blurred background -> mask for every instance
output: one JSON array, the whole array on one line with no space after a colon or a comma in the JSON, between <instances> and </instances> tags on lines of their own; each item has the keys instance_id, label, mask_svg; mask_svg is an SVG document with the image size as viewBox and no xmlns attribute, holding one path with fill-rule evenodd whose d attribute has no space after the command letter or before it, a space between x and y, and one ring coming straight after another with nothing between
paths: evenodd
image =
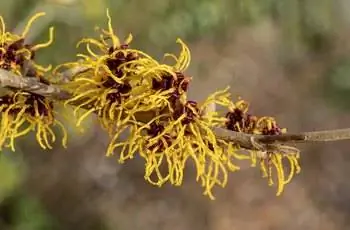
<instances>
[{"instance_id":1,"label":"blurred background","mask_svg":"<svg viewBox=\"0 0 350 230\"><path fill-rule=\"evenodd\" d=\"M131 32L134 36L133 46L145 51L158 58L167 52L178 52L179 48L175 41L179 36L188 44L192 52L192 63L188 73L193 76L190 97L197 100L203 99L210 93L230 85L233 98L240 96L251 102L251 109L255 114L275 116L283 127L287 127L289 132L309 131L349 127L350 118L350 1L342 0L151 0L0 0L0 13L5 19L8 30L20 32L30 16L39 11L46 11L48 15L39 19L33 26L28 41L38 42L47 40L49 26L53 25L56 29L55 44L37 54L39 64L56 64L75 60L75 45L82 37L93 36L95 26L106 27L106 7L110 8L114 26L121 38ZM337 230L350 228L350 157L349 152L350 142L342 142L300 146L302 153L302 171L287 187L281 197L275 197L276 190L267 186L267 181L261 178L259 169L247 169L230 175L230 180L226 189L215 189L216 201L211 201L202 195L202 188L197 184L190 167L187 172L185 185L180 188L165 186L160 189L147 184L143 178L143 163L140 159L131 161L119 166L116 159L103 157L109 140L92 118L83 134L71 128L68 150L63 150L59 145L52 151L42 151L32 136L19 141L16 153L4 151L0 156L0 230L68 230L72 229L93 230L161 230L237 230L271 230L284 229Z\"/></svg>"}]
</instances>

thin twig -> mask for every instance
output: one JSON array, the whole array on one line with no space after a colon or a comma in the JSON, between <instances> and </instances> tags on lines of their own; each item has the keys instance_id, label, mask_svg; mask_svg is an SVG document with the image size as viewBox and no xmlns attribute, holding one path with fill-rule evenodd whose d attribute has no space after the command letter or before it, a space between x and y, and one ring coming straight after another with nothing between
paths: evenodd
<instances>
[{"instance_id":1,"label":"thin twig","mask_svg":"<svg viewBox=\"0 0 350 230\"><path fill-rule=\"evenodd\" d=\"M40 95L58 100L66 100L70 98L71 98L71 94L53 85L49 85L39 82L39 79L35 77L22 77L15 74L11 72L1 69L0 70L0 87L5 88L19 89L22 90Z\"/></svg>"},{"instance_id":2,"label":"thin twig","mask_svg":"<svg viewBox=\"0 0 350 230\"><path fill-rule=\"evenodd\" d=\"M81 66L77 66L66 70L61 73L57 73L56 77L60 83L66 83L72 80L72 78L78 74L88 71L90 69L89 67Z\"/></svg>"},{"instance_id":3,"label":"thin twig","mask_svg":"<svg viewBox=\"0 0 350 230\"><path fill-rule=\"evenodd\" d=\"M350 128L338 129L332 130L316 131L299 133L293 134L294 133L289 133L278 135L263 135L249 134L238 132L231 131L226 129L218 128L214 128L215 135L219 138L225 140L240 143L241 146L245 148L252 149L257 148L254 146L254 142L261 144L269 145L274 144L294 144L301 143L322 142L337 141L346 140L350 140Z\"/></svg>"},{"instance_id":4,"label":"thin twig","mask_svg":"<svg viewBox=\"0 0 350 230\"><path fill-rule=\"evenodd\" d=\"M310 142L320 142L331 141L346 140L350 139L350 128L343 128L345 129L340 129L328 131L307 132L306 132L302 135L305 135L305 141Z\"/></svg>"},{"instance_id":5,"label":"thin twig","mask_svg":"<svg viewBox=\"0 0 350 230\"><path fill-rule=\"evenodd\" d=\"M237 144L243 148L247 149L264 151L273 148L277 148L281 144L293 144L302 143L321 142L345 140L350 140L350 128L331 130L307 132L294 134L268 135L258 135L231 131L223 128L214 127L213 130L218 139L229 141ZM42 83L35 77L22 77L6 70L0 69L0 88L18 89L52 98L56 100L64 101L71 98L71 94L61 89L56 85L53 84L49 85ZM65 79L70 79L77 73L88 70L85 68L77 68L75 69L64 72ZM143 122L147 122L154 117L153 115L146 112L138 114L137 119Z\"/></svg>"}]
</instances>

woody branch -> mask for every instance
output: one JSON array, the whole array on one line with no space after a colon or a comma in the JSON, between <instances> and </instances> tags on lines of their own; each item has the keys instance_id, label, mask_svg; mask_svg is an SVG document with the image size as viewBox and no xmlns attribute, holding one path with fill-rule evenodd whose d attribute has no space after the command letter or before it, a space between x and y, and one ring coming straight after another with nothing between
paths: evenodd
<instances>
[{"instance_id":1,"label":"woody branch","mask_svg":"<svg viewBox=\"0 0 350 230\"><path fill-rule=\"evenodd\" d=\"M258 135L232 131L222 128L215 127L213 130L217 138L235 143L241 147L250 150L257 150L266 151L272 148L277 148L283 144L291 144L304 143L333 141L346 140L350 140L350 128L331 130L298 133L294 134L289 133L277 135ZM48 85L40 82L36 77L22 77L6 70L0 69L0 88L15 89L22 90L40 95L54 99L54 100L63 101L71 98L71 94L68 92L61 89L58 85L52 84ZM77 74L86 71L87 67L76 67L57 74L61 82L66 82L73 78ZM141 114L138 118L144 122L148 121L147 117L152 118L146 114Z\"/></svg>"}]
</instances>

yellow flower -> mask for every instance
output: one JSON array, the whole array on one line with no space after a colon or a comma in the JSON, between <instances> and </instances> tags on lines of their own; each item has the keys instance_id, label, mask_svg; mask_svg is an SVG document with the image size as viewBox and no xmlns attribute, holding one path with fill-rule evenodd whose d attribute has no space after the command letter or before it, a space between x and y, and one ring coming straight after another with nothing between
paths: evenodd
<instances>
[{"instance_id":1,"label":"yellow flower","mask_svg":"<svg viewBox=\"0 0 350 230\"><path fill-rule=\"evenodd\" d=\"M164 110L171 110L171 102L169 98L175 96L174 91L178 92L186 90L189 79L188 77L178 76L179 73L174 71L181 71L188 67L189 55L188 49L181 40L177 41L182 44L183 49L178 59L173 56L177 62L173 67L165 64L161 64L150 56L139 50L129 48L133 37L129 35L125 42L121 43L119 38L115 34L111 24L111 19L107 9L108 25L108 30L102 30L99 39L87 38L81 40L78 45L85 43L88 54L77 54L81 58L78 62L67 63L57 67L54 71L55 72L61 67L83 66L88 68L89 70L76 75L72 81L63 86L72 93L73 97L65 102L66 105L72 104L76 107L74 113L78 116L77 127L88 116L93 113L97 114L103 128L107 130L112 137L111 144L108 151L108 155L112 154L113 150L113 144L118 138L121 132L133 126L137 125L140 118L140 114L147 113L152 113L157 114ZM86 111L80 113L82 108ZM138 119L134 118L138 115ZM95 47L96 51L92 48Z\"/></svg>"},{"instance_id":2,"label":"yellow flower","mask_svg":"<svg viewBox=\"0 0 350 230\"><path fill-rule=\"evenodd\" d=\"M220 117L217 113L205 113L206 107L212 103L222 104L224 101L228 101L229 94L225 91L221 91L211 95L200 105L194 101L187 101L183 104L178 101L172 111L163 111L160 115L155 117L146 124L140 124L136 125L131 128L129 138L125 141L114 144L113 149L121 147L119 158L121 163L128 159L132 159L137 152L145 161L145 179L153 185L160 186L167 182L173 185L178 186L182 185L186 165L190 162L195 166L197 174L196 180L199 181L204 189L204 194L214 199L212 190L215 185L223 187L227 184L228 176L228 171L236 171L240 168L231 161L236 152L226 151L228 144L217 140L211 128L222 125L226 119Z\"/></svg>"},{"instance_id":3,"label":"yellow flower","mask_svg":"<svg viewBox=\"0 0 350 230\"><path fill-rule=\"evenodd\" d=\"M29 44L25 44L25 39L28 33L33 22L38 18L46 14L42 12L36 14L30 19L25 27L23 32L19 35L11 33L6 31L5 23L2 17L0 15L0 68L10 71L16 74L21 76L25 70L26 61L31 61L31 66L37 70L35 71L46 72L51 69L51 65L45 68L37 64L33 61L35 54L38 49L44 48L48 46L52 43L53 39L53 27L49 28L50 36L49 41L41 44L33 45Z\"/></svg>"},{"instance_id":4,"label":"yellow flower","mask_svg":"<svg viewBox=\"0 0 350 230\"><path fill-rule=\"evenodd\" d=\"M290 182L294 175L300 172L300 168L298 160L300 156L298 151L294 148L283 146L280 147L267 152L249 151L251 153L249 157L235 154L237 159L248 159L252 161L252 166L255 167L259 159L260 163L260 168L263 174L263 177L267 177L269 185L274 185L273 181L272 168L274 167L277 173L278 187L276 195L280 195L283 192L284 186ZM276 120L272 117L256 117L248 113L249 105L246 101L240 99L235 103L231 103L229 106L230 111L226 115L227 120L225 126L227 129L238 132L242 132L251 134L270 135L279 135L286 132L286 129L283 129L278 126ZM285 175L285 167L284 159L288 161L290 170L286 179Z\"/></svg>"},{"instance_id":5,"label":"yellow flower","mask_svg":"<svg viewBox=\"0 0 350 230\"><path fill-rule=\"evenodd\" d=\"M53 104L47 99L42 96L37 95L21 91L3 96L0 99L1 126L0 129L0 148L5 147L10 147L12 151L15 151L15 146L14 142L16 138L23 136L32 131L36 131L36 138L40 146L44 149L52 149L52 143L56 140L56 136L52 128L54 126L59 126L63 132L62 145L66 148L67 134L61 122L54 118Z\"/></svg>"},{"instance_id":6,"label":"yellow flower","mask_svg":"<svg viewBox=\"0 0 350 230\"><path fill-rule=\"evenodd\" d=\"M87 109L86 113L81 116L77 124L78 126L90 113L97 113L103 126L110 129L111 122L117 121L117 127L126 122L136 113L140 111L146 111L160 106L162 100L164 100L161 94L156 98L154 97L147 101L143 101L146 94L149 95L149 81L145 81L148 71L154 73L153 69L159 65L156 61L146 54L140 51L129 48L129 45L132 40L131 34L124 43L120 42L119 38L115 35L111 25L111 19L107 10L108 22L108 30L101 30L102 32L99 39L86 38L81 40L78 44L86 43L86 48L89 55L81 54L77 55L82 59L77 62L68 63L61 65L66 67L77 66L84 66L89 68L90 70L75 76L73 80L64 87L73 92L73 98L67 101L66 104L72 104L76 105L76 114L81 107ZM92 46L96 47L98 51L93 51ZM53 71L56 72L60 65Z\"/></svg>"},{"instance_id":7,"label":"yellow flower","mask_svg":"<svg viewBox=\"0 0 350 230\"><path fill-rule=\"evenodd\" d=\"M228 89L211 94L202 104L187 99L187 93L191 79L185 72L190 64L191 56L187 46L181 39L177 40L181 47L180 55L166 54L165 57L170 57L176 62L172 65L158 62L149 55L139 50L130 48L133 35L129 35L123 43L113 30L110 16L107 9L108 26L107 30L102 29L98 38L84 38L77 45L85 44L87 54L77 54L80 60L58 66L54 72L63 67L71 67L82 66L89 70L77 74L64 87L72 93L73 97L65 102L76 107L73 114L78 117L77 126L91 114L96 114L102 126L109 134L111 139L107 149L106 156L112 156L117 150L120 164L139 155L145 160L145 180L156 186L162 186L165 182L177 186L182 185L186 165L191 162L195 166L198 180L204 189L204 194L214 199L212 190L216 184L223 187L227 184L228 173L238 171L239 167L235 161L250 159L254 165L257 160L261 160L261 168L266 175L271 175L271 165L276 166L279 183L278 194L282 191L284 185L290 181L295 172L299 171L296 154L278 153L272 151L261 155L251 150L251 156L244 156L237 153L240 148L236 143L230 143L216 138L212 128L217 127L225 127L230 130L252 134L275 135L282 133L283 129L279 128L273 118L267 117L258 118L247 113L249 104L241 99L234 104L229 98ZM212 104L217 104L230 109L224 118L216 111L207 112L207 107ZM292 169L287 178L284 177L284 166L282 162L283 157L288 159ZM128 132L128 138L123 141L118 138L124 132Z\"/></svg>"},{"instance_id":8,"label":"yellow flower","mask_svg":"<svg viewBox=\"0 0 350 230\"><path fill-rule=\"evenodd\" d=\"M61 122L54 118L53 101L40 95L19 90L12 89L10 93L0 97L0 111L1 115L0 140L0 149L4 147L10 147L12 151L15 151L15 138L25 135L32 131L36 131L36 138L39 144L43 149L52 148L52 143L56 140L56 136L52 128L59 125L63 133L62 144L66 148L67 136L66 131ZM3 19L0 15L0 68L10 71L22 77L36 77L38 81L44 84L51 84L43 78L43 74L48 71L51 67L45 68L39 65L34 62L35 52L39 49L49 46L53 40L53 27L50 28L50 37L49 41L44 43L35 45L25 44L25 39L33 22L38 18L46 14L44 13L37 13L28 22L21 35L14 34L6 31L5 24Z\"/></svg>"},{"instance_id":9,"label":"yellow flower","mask_svg":"<svg viewBox=\"0 0 350 230\"><path fill-rule=\"evenodd\" d=\"M260 158L260 167L262 171L264 178L268 178L268 182L270 186L274 184L272 172L272 168L274 167L276 171L277 175L278 186L276 195L278 196L282 194L285 185L289 183L292 179L294 175L299 173L301 169L298 161L299 157L299 152L291 151L286 152L268 152L258 158ZM286 166L283 160L286 159L289 164L290 170L288 175L286 178L285 171ZM256 161L257 156L256 152L252 154L252 161Z\"/></svg>"}]
</instances>

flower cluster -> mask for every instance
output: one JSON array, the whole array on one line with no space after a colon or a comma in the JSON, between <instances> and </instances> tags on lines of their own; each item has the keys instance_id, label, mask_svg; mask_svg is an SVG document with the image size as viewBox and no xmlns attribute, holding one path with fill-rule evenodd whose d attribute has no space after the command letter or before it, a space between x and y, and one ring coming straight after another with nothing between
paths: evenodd
<instances>
[{"instance_id":1,"label":"flower cluster","mask_svg":"<svg viewBox=\"0 0 350 230\"><path fill-rule=\"evenodd\" d=\"M67 141L67 134L61 122L54 118L53 101L43 96L21 90L11 89L8 93L0 97L0 111L1 115L0 140L0 150L4 147L9 147L15 152L15 147L14 140L19 137L27 134L32 131L36 131L36 138L39 144L43 149L52 148L52 143L56 140L56 136L53 130L53 126L59 126L63 132L62 144L65 146ZM38 13L30 19L21 35L6 32L3 18L0 15L0 68L14 73L20 77L35 77L40 82L44 84L50 84L43 76L45 72L49 71L51 67L44 68L34 62L35 54L38 49L49 46L53 40L53 28L50 28L50 38L48 42L42 44L32 45L25 43L25 39L29 31L31 24L39 17L43 16L46 13Z\"/></svg>"},{"instance_id":2,"label":"flower cluster","mask_svg":"<svg viewBox=\"0 0 350 230\"><path fill-rule=\"evenodd\" d=\"M240 147L234 144L216 138L212 127L220 127L239 132L268 135L281 133L285 130L279 128L273 118L265 117L260 118L247 114L248 105L243 99L235 103L231 102L228 89L214 93L202 102L188 100L187 93L192 79L185 72L190 63L190 52L183 40L177 40L181 47L180 55L166 54L165 57L173 58L174 64L161 63L142 51L131 48L132 35L128 36L123 43L116 35L111 24L111 18L107 10L108 24L107 30L101 29L101 34L97 39L91 38L82 39L77 45L85 44L87 54L78 54L79 60L75 62L66 63L57 67L54 72L63 67L69 68L77 66L85 66L88 70L78 74L64 86L73 94L72 98L66 101L66 105L71 105L75 106L74 114L78 117L77 127L91 114L96 114L102 127L110 134L110 141L107 151L107 157L118 153L120 164L139 155L145 160L145 180L157 186L161 186L167 182L179 187L183 182L185 168L190 162L196 167L197 179L204 188L204 194L213 199L212 189L216 184L223 187L227 184L228 172L240 170L235 160L250 159L253 163L262 157L253 151L250 156L241 156L237 151ZM270 152L261 161L261 169L271 178L271 165L275 165L279 180L278 194L282 191L283 185L289 182L295 170L299 170L295 154ZM208 112L207 107L213 104L217 104L231 109L225 118L215 111ZM291 163L291 172L286 180L284 174L282 160L285 156ZM123 132L127 132L128 138L124 141L120 137Z\"/></svg>"},{"instance_id":3,"label":"flower cluster","mask_svg":"<svg viewBox=\"0 0 350 230\"><path fill-rule=\"evenodd\" d=\"M254 116L248 113L248 103L241 99L232 103L227 89L213 93L201 102L189 100L187 95L192 79L186 72L191 60L190 52L186 44L178 38L177 42L181 48L179 55L168 54L164 56L171 59L173 63L160 62L144 52L131 48L132 34L122 42L113 29L110 16L107 9L108 29L101 29L99 38L83 38L76 46L85 45L86 54L78 54L79 61L62 64L52 71L54 75L60 68L83 67L86 71L76 73L69 82L64 83L62 87L73 96L65 101L65 105L73 106L78 127L91 113L96 115L102 128L106 130L111 137L106 153L107 157L118 153L119 162L122 163L139 155L145 162L145 180L154 185L161 186L167 182L177 187L183 184L185 168L191 163L196 169L196 179L204 189L204 194L214 200L213 189L215 185L223 187L227 184L229 172L234 172L240 169L238 164L240 160L250 160L254 167L259 160L263 176L268 178L269 184L273 184L273 168L275 168L278 182L277 196L282 193L284 187L300 169L298 162L298 153L284 146L271 148L267 152L253 151L246 155L239 153L241 147L237 144L215 137L214 127L250 134L269 135L279 135L287 131L278 126L274 118ZM52 148L52 143L57 139L52 127L59 126L63 133L62 144L66 147L67 137L66 131L61 122L56 119L53 100L44 96L18 89L10 89L7 94L0 97L1 124L0 129L0 148L9 147L15 151L14 139L35 130L37 141L42 148ZM33 22L45 13L39 13L30 19L22 34L18 35L5 31L5 24L0 16L0 68L14 73L20 77L33 77L43 84L52 84L43 77L52 67L44 68L34 62L36 51L51 44L53 40L53 28L50 28L50 38L48 42L36 45L26 44L25 39ZM217 111L207 110L212 104L223 106L229 110L225 117ZM286 176L284 159L289 162L289 174ZM120 136L126 132L128 137L125 141Z\"/></svg>"},{"instance_id":4,"label":"flower cluster","mask_svg":"<svg viewBox=\"0 0 350 230\"><path fill-rule=\"evenodd\" d=\"M255 151L250 151L252 155L248 158L252 161L252 166L256 166L257 160L260 157L260 167L264 177L268 177L269 185L273 185L272 172L273 165L275 167L277 174L278 186L277 195L280 195L283 191L284 186L289 183L295 174L300 172L300 167L298 161L299 153L291 150L287 153L283 152L269 151L261 156L259 156L259 152ZM249 104L245 100L240 100L230 106L230 111L226 115L227 120L225 126L227 129L238 132L242 132L251 134L272 135L279 135L285 133L286 129L280 128L273 117L260 117L254 116L248 113ZM285 178L283 159L287 159L290 166L289 175Z\"/></svg>"},{"instance_id":5,"label":"flower cluster","mask_svg":"<svg viewBox=\"0 0 350 230\"><path fill-rule=\"evenodd\" d=\"M5 23L2 17L0 15L0 68L10 71L18 75L23 75L23 71L27 69L25 65L28 61L32 61L31 63L34 67L36 72L41 73L46 72L52 67L45 68L33 62L37 50L48 46L52 43L53 39L53 27L50 28L50 38L48 42L41 44L33 45L25 44L25 39L28 33L33 22L38 18L46 14L42 12L35 15L29 20L21 35L14 34L6 31Z\"/></svg>"}]
</instances>

